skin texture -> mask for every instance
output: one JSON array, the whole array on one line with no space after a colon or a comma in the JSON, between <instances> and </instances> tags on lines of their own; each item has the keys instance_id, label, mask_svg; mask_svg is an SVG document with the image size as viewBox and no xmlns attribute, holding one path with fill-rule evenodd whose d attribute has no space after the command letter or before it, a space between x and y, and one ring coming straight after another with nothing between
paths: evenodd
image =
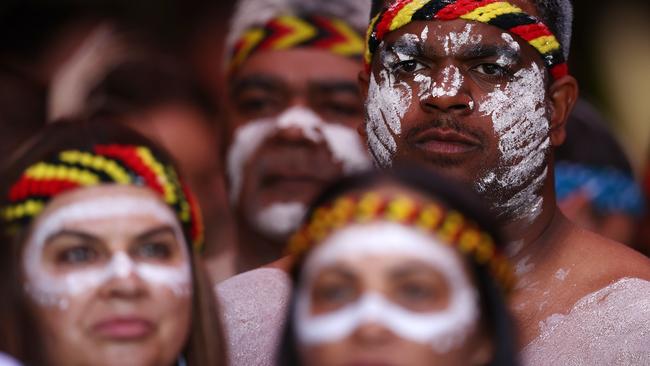
<instances>
[{"instance_id":1,"label":"skin texture","mask_svg":"<svg viewBox=\"0 0 650 366\"><path fill-rule=\"evenodd\" d=\"M160 143L176 160L191 189L196 195L201 207L204 219L206 243L205 255L206 267L213 282L218 282L233 274L234 229L231 215L228 205L222 163L219 157L220 149L217 133L206 116L194 107L180 103L171 103L158 106L137 115L133 115L125 117L125 123L144 135Z\"/></svg>"},{"instance_id":2,"label":"skin texture","mask_svg":"<svg viewBox=\"0 0 650 366\"><path fill-rule=\"evenodd\" d=\"M649 260L621 245L579 228L565 218L556 205L552 171L552 152L545 157L549 173L543 181L538 193L543 199L539 214L533 219L514 219L506 217L502 219L502 229L511 242L511 258L519 268L520 286L511 299L512 309L519 322L521 346L526 345L539 334L539 323L553 314L566 314L579 299L604 287L621 278L630 277L650 279ZM422 162L437 172L455 177L475 187L483 169L497 169L499 162L496 147L497 141L490 116L479 113L481 103L488 93L506 85L508 80L486 79L478 66L485 63L495 65L496 58L470 60L452 55L442 57L442 39L452 31L461 32L467 23L461 20L445 22L415 22L386 36L386 44L405 34L420 35L427 24L429 29L425 48L437 51L422 60L431 65L432 78L441 78L439 71L446 65L457 66L465 80L455 96L446 95L420 100L415 88L411 95L413 102L401 119L402 133L394 136L397 144L396 161L414 159ZM546 74L544 102L549 125L548 135L551 149L562 144L565 138L565 123L578 95L577 81L569 75L553 82ZM451 154L449 145L440 144L428 151L422 149L411 136L422 125L439 130L452 130L471 136L475 142L472 148L461 153ZM535 64L544 70L538 53L523 40L515 37L521 51L521 59L511 68L515 71ZM482 35L481 45L502 45L501 29L476 22L473 29ZM495 204L512 192L495 192L483 196L489 204ZM529 1L512 1L532 15L538 15ZM377 79L383 66L376 54L372 64L372 71ZM359 78L362 90L367 91L370 83L370 76L362 72ZM569 271L567 276L556 277L558 271ZM470 108L469 101L475 102L475 109Z\"/></svg>"},{"instance_id":3,"label":"skin texture","mask_svg":"<svg viewBox=\"0 0 650 366\"><path fill-rule=\"evenodd\" d=\"M451 296L450 286L440 268L435 268L423 260L406 255L392 255L368 254L361 256L343 257L312 272L307 264L303 273L311 273L312 280L307 282L314 316L334 311L354 302L365 293L372 292L381 294L387 299L413 312L432 312L441 311L449 305ZM300 352L305 364L317 366L362 365L380 365L384 366L401 365L480 365L489 363L492 352L489 337L481 326L475 327L459 347L444 353L435 352L431 345L418 343L401 338L383 325L371 322L360 325L351 335L337 342L302 346ZM424 199L421 194L405 190L390 184L379 189L391 194L401 194ZM473 285L470 274L463 258L458 253L454 252L462 266L461 271Z\"/></svg>"},{"instance_id":4,"label":"skin texture","mask_svg":"<svg viewBox=\"0 0 650 366\"><path fill-rule=\"evenodd\" d=\"M334 121L355 130L363 121L362 100L355 80L361 65L356 61L334 55L326 51L310 49L295 49L280 51L267 51L254 54L231 76L230 83L228 110L233 133L239 128L255 121L277 117L290 108L300 107L308 108L324 121ZM270 238L261 234L252 221L256 214L273 203L296 202L307 204L328 183L343 173L341 164L334 159L325 142L317 143L308 139L299 128L292 127L279 129L264 140L243 166L241 192L235 206L238 221L239 247L237 270L242 271L264 265L281 258L285 238Z\"/></svg>"},{"instance_id":5,"label":"skin texture","mask_svg":"<svg viewBox=\"0 0 650 366\"><path fill-rule=\"evenodd\" d=\"M132 271L128 277L114 277L96 287L91 287L77 294L67 296L67 306L62 308L33 301L32 308L45 341L46 352L53 365L135 365L140 366L171 365L175 362L187 339L190 324L191 296L175 294L171 288L146 282ZM187 252L168 226L153 215L132 215L115 218L72 221L64 224L65 231L50 236L43 250L42 269L52 276L60 276L79 269L101 267L115 252L125 251L136 264L145 262L159 264L172 268L190 262ZM36 227L50 215L66 205L102 196L116 195L159 200L155 194L146 189L134 187L121 187L109 185L89 188L62 194L51 201L35 223ZM128 320L121 328L117 326L111 330L106 324L117 319Z\"/></svg>"}]
</instances>

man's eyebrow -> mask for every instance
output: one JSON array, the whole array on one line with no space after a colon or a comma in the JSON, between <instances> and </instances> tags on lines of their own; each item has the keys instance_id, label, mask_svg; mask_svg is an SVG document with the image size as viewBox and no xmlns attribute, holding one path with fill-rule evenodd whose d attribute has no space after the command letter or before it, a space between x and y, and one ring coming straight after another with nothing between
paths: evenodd
<instances>
[{"instance_id":1,"label":"man's eyebrow","mask_svg":"<svg viewBox=\"0 0 650 366\"><path fill-rule=\"evenodd\" d=\"M282 81L277 78L267 75L255 74L237 79L233 84L230 91L234 94L238 94L247 89L256 88L265 90L270 91L276 90L282 88Z\"/></svg>"},{"instance_id":2,"label":"man's eyebrow","mask_svg":"<svg viewBox=\"0 0 650 366\"><path fill-rule=\"evenodd\" d=\"M344 80L335 80L331 81L315 81L310 83L310 89L322 93L345 93L360 94L359 85L355 82Z\"/></svg>"},{"instance_id":3,"label":"man's eyebrow","mask_svg":"<svg viewBox=\"0 0 650 366\"><path fill-rule=\"evenodd\" d=\"M505 57L516 62L521 59L521 55L519 51L512 48L513 47L502 45L473 45L466 48L459 50L457 57L464 59L472 59L496 57Z\"/></svg>"}]
</instances>

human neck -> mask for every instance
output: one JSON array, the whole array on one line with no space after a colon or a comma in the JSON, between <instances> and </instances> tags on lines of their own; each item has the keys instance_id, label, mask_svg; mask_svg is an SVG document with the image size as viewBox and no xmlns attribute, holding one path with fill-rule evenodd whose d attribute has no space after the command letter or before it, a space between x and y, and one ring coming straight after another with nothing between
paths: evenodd
<instances>
[{"instance_id":1,"label":"human neck","mask_svg":"<svg viewBox=\"0 0 650 366\"><path fill-rule=\"evenodd\" d=\"M244 220L239 220L238 226L238 252L236 260L236 272L241 273L264 266L276 261L281 258L283 253L284 243L271 240L259 234L256 230L245 223Z\"/></svg>"},{"instance_id":2,"label":"human neck","mask_svg":"<svg viewBox=\"0 0 650 366\"><path fill-rule=\"evenodd\" d=\"M542 189L542 194L544 198L542 205L542 209L539 215L531 221L529 218L522 218L504 223L501 228L505 237L508 242L508 253L512 260L517 261L528 256L534 261L540 260L540 255L549 247L550 238L555 237L552 234L560 228L565 220L556 204L555 197L554 187L552 179L548 179Z\"/></svg>"}]
</instances>

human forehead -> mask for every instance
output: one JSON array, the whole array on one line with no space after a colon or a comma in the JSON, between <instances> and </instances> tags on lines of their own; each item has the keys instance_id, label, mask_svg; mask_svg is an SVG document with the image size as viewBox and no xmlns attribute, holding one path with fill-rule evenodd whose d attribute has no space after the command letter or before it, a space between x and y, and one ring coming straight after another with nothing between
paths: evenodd
<instances>
[{"instance_id":1,"label":"human forehead","mask_svg":"<svg viewBox=\"0 0 650 366\"><path fill-rule=\"evenodd\" d=\"M430 50L437 54L448 56L455 56L454 53L460 54L471 49L486 49L490 47L505 48L513 48L513 41L517 43L516 50L531 56L535 56L535 50L523 40L516 36L490 25L458 19L450 21L415 21L386 35L383 43L385 48L391 48L403 44L406 39L416 42L416 46L421 50Z\"/></svg>"},{"instance_id":2,"label":"human forehead","mask_svg":"<svg viewBox=\"0 0 650 366\"><path fill-rule=\"evenodd\" d=\"M289 50L266 51L253 54L240 68L234 76L231 86L236 87L239 81L261 76L269 80L275 81L285 87L300 90L306 90L312 84L324 83L330 81L347 81L355 84L358 74L361 69L361 63L357 60L336 55L324 50L312 49L291 49Z\"/></svg>"}]
</instances>

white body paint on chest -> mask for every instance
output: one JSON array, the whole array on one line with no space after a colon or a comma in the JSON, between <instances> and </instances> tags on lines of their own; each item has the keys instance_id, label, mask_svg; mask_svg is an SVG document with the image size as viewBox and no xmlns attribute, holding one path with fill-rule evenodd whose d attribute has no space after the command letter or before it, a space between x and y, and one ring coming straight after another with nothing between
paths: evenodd
<instances>
[{"instance_id":1,"label":"white body paint on chest","mask_svg":"<svg viewBox=\"0 0 650 366\"><path fill-rule=\"evenodd\" d=\"M499 140L500 161L496 170L487 172L477 184L478 192L516 192L493 204L500 216L506 215L512 218L534 220L541 213L543 201L541 189L547 177L548 171L546 161L550 146L549 130L550 126L545 103L545 89L543 71L535 63L528 68L522 69L514 75L514 80L501 89L496 90L480 101L479 111L492 117L495 133Z\"/></svg>"},{"instance_id":2,"label":"white body paint on chest","mask_svg":"<svg viewBox=\"0 0 650 366\"><path fill-rule=\"evenodd\" d=\"M478 305L478 296L463 269L460 259L453 249L420 231L394 223L381 222L372 224L350 226L335 233L310 254L304 266L303 280L298 292L298 299L294 316L299 342L306 344L319 344L340 341L353 333L359 326L369 323L380 324L404 339L431 346L436 352L445 353L460 346L475 328L480 316ZM448 307L443 310L427 313L417 313L404 308L388 300L384 295L373 292L366 293L356 302L336 311L315 316L311 314L310 287L319 270L346 258L367 258L380 255L385 256L397 255L411 257L429 264L443 275L450 289L450 298Z\"/></svg>"},{"instance_id":3,"label":"white body paint on chest","mask_svg":"<svg viewBox=\"0 0 650 366\"><path fill-rule=\"evenodd\" d=\"M26 276L25 288L35 301L43 305L65 308L70 298L99 287L115 278L129 278L133 273L146 282L156 286L164 286L170 289L178 296L187 296L191 291L191 274L189 254L178 220L170 208L161 202L150 199L138 198L130 196L110 196L90 199L68 205L50 214L42 221L38 221L27 243L24 254L23 266ZM179 244L183 251L183 264L179 266L161 265L135 262L128 254L122 251L114 253L110 260L104 266L77 270L61 275L49 273L43 268L43 250L47 239L61 230L69 223L89 220L108 219L122 217L131 217L139 215L152 216L173 228Z\"/></svg>"},{"instance_id":4,"label":"white body paint on chest","mask_svg":"<svg viewBox=\"0 0 650 366\"><path fill-rule=\"evenodd\" d=\"M555 314L540 324L540 335L522 351L524 364L533 366L550 365L563 365L630 366L650 365L650 282L633 278L626 278L587 296L577 302L567 315Z\"/></svg>"},{"instance_id":5,"label":"white body paint on chest","mask_svg":"<svg viewBox=\"0 0 650 366\"><path fill-rule=\"evenodd\" d=\"M317 114L308 108L300 107L291 107L275 118L262 119L250 122L237 129L227 155L227 168L230 181L230 198L233 205L238 202L243 182L243 171L250 158L266 140L280 129L293 127L301 129L305 137L316 143L325 142L336 162L341 163L345 174L349 174L367 168L370 164L362 142L356 131L342 124L323 121Z\"/></svg>"}]
</instances>

